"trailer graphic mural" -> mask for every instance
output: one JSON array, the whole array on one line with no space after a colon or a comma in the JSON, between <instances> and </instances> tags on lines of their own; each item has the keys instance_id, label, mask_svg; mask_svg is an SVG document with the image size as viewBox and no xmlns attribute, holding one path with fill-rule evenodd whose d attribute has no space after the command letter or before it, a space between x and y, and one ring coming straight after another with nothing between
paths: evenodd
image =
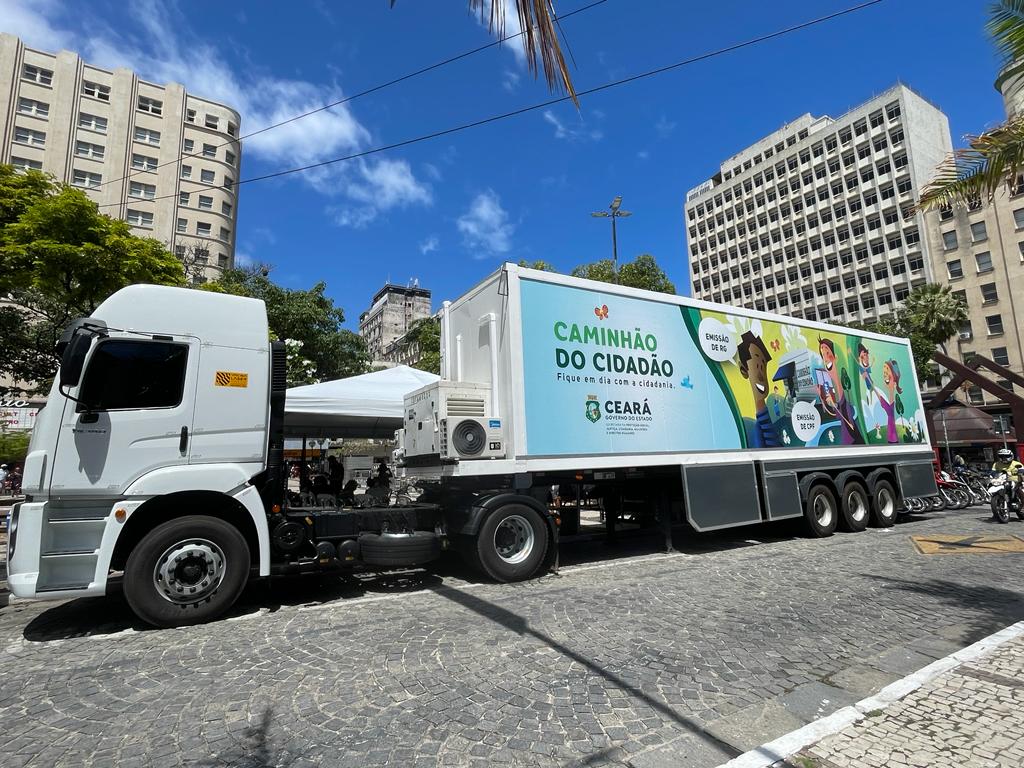
<instances>
[{"instance_id":1,"label":"trailer graphic mural","mask_svg":"<svg viewBox=\"0 0 1024 768\"><path fill-rule=\"evenodd\" d=\"M673 452L711 450L833 447L846 445L922 443L925 420L907 344L847 333L644 299L631 298L536 281L521 281L524 378L528 455Z\"/></svg>"}]
</instances>

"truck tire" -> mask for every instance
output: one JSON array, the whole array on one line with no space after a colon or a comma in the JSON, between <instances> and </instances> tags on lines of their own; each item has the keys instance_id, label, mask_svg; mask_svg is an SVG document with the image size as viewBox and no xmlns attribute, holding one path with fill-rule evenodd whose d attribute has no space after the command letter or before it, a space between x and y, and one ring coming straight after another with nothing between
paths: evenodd
<instances>
[{"instance_id":1,"label":"truck tire","mask_svg":"<svg viewBox=\"0 0 1024 768\"><path fill-rule=\"evenodd\" d=\"M161 524L145 535L129 556L124 570L123 590L130 607L141 620L158 627L174 627L200 623L218 617L233 605L245 586L251 566L250 552L244 536L236 527L221 519L198 514L174 519Z\"/></svg>"},{"instance_id":2,"label":"truck tire","mask_svg":"<svg viewBox=\"0 0 1024 768\"><path fill-rule=\"evenodd\" d=\"M837 527L839 512L834 494L829 487L821 483L817 483L808 490L806 498L804 515L812 536L821 538L831 536Z\"/></svg>"},{"instance_id":3,"label":"truck tire","mask_svg":"<svg viewBox=\"0 0 1024 768\"><path fill-rule=\"evenodd\" d=\"M867 528L871 514L871 503L867 490L863 484L856 480L849 480L843 485L840 506L842 529L851 532L860 532Z\"/></svg>"},{"instance_id":4,"label":"truck tire","mask_svg":"<svg viewBox=\"0 0 1024 768\"><path fill-rule=\"evenodd\" d=\"M502 506L491 512L480 527L474 546L475 563L484 574L499 582L510 582L528 579L535 575L543 562L549 545L548 527L538 513L527 505L511 503Z\"/></svg>"},{"instance_id":5,"label":"truck tire","mask_svg":"<svg viewBox=\"0 0 1024 768\"><path fill-rule=\"evenodd\" d=\"M894 525L898 514L898 496L891 482L883 477L874 481L872 489L872 523L878 527L890 527Z\"/></svg>"},{"instance_id":6,"label":"truck tire","mask_svg":"<svg viewBox=\"0 0 1024 768\"><path fill-rule=\"evenodd\" d=\"M410 534L365 534L359 537L360 553L360 560L369 565L392 567L406 567L424 564L439 558L441 551L440 538L434 532L416 531Z\"/></svg>"}]
</instances>

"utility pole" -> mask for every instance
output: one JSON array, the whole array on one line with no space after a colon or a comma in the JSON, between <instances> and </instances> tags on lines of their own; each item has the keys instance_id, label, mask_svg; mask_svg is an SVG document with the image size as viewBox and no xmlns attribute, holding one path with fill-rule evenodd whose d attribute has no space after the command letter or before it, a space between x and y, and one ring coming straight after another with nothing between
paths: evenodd
<instances>
[{"instance_id":1,"label":"utility pole","mask_svg":"<svg viewBox=\"0 0 1024 768\"><path fill-rule=\"evenodd\" d=\"M622 195L617 195L610 205L608 211L593 212L591 215L596 218L611 218L612 230L613 252L613 278L615 283L618 283L617 260L617 246L616 219L631 216L632 212L621 210Z\"/></svg>"}]
</instances>

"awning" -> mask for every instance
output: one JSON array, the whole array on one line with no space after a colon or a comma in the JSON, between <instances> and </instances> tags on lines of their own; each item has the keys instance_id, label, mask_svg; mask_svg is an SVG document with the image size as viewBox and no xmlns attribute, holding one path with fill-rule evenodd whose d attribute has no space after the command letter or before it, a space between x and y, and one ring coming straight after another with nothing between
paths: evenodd
<instances>
[{"instance_id":1,"label":"awning","mask_svg":"<svg viewBox=\"0 0 1024 768\"><path fill-rule=\"evenodd\" d=\"M348 438L392 438L394 431L402 427L405 395L439 380L437 375L404 366L396 367L352 377L288 389L286 399L285 434L295 437Z\"/></svg>"}]
</instances>

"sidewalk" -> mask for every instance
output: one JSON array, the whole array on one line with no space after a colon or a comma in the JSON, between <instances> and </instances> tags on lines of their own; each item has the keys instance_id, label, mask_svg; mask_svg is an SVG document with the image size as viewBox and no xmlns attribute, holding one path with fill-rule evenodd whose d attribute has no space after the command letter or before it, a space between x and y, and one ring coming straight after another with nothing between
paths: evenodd
<instances>
[{"instance_id":1,"label":"sidewalk","mask_svg":"<svg viewBox=\"0 0 1024 768\"><path fill-rule=\"evenodd\" d=\"M997 647L981 657L941 674L902 699L881 710L869 712L865 718L776 764L776 768L946 768L993 766L1015 768L1024 765L1024 636L1019 636Z\"/></svg>"}]
</instances>

